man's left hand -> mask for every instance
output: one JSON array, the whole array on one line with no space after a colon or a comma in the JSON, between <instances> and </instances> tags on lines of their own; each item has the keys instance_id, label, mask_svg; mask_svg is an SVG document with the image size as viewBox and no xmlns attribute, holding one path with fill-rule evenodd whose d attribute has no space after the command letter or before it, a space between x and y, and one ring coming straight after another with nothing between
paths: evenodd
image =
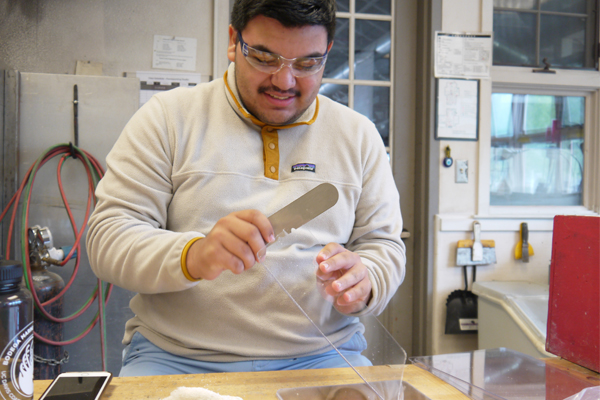
<instances>
[{"instance_id":1,"label":"man's left hand","mask_svg":"<svg viewBox=\"0 0 600 400\"><path fill-rule=\"evenodd\" d=\"M319 253L316 258L318 265L317 276L319 280L323 282L325 293L334 298L334 306L340 313L349 314L358 312L365 308L372 295L372 286L366 266L363 264L359 255L347 250L339 244L335 243L328 243Z\"/></svg>"}]
</instances>

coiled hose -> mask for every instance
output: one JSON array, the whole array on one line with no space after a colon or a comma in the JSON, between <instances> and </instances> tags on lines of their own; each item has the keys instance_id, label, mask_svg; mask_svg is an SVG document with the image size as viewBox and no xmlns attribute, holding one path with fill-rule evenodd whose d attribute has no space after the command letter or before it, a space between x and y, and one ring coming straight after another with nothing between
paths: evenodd
<instances>
[{"instance_id":1,"label":"coiled hose","mask_svg":"<svg viewBox=\"0 0 600 400\"><path fill-rule=\"evenodd\" d=\"M24 199L24 203L21 208L21 255L23 262L24 276L27 287L32 293L36 309L49 320L58 323L63 323L74 320L86 311L97 298L98 310L84 331L71 339L63 341L55 341L45 338L34 331L35 338L47 344L61 346L75 343L84 337L99 323L100 329L102 370L106 370L106 323L105 306L109 299L113 286L98 279L97 285L85 303L71 315L64 318L57 318L48 313L44 308L61 298L68 290L74 281L79 269L80 261L80 242L86 227L93 200L94 206L96 202L94 194L95 189L104 172L100 163L91 155L85 151L69 143L56 145L46 150L29 169L18 189L0 216L1 222L12 205L13 210L7 237L7 250L6 259L10 259L10 245L19 203ZM72 227L75 241L69 253L59 265L65 265L76 252L76 259L74 268L70 278L61 292L44 303L40 302L33 285L29 255L28 227L29 223L29 211L32 189L37 172L42 168L44 164L55 157L60 157L57 169L57 176L58 186L63 203ZM88 179L88 195L86 211L82 227L78 230L63 188L61 173L63 165L70 158L80 161L84 166Z\"/></svg>"}]
</instances>

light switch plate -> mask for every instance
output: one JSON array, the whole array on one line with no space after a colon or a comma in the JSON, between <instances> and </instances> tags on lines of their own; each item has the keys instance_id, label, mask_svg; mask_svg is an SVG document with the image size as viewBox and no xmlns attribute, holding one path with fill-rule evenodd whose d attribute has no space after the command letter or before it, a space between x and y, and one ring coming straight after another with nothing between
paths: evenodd
<instances>
[{"instance_id":1,"label":"light switch plate","mask_svg":"<svg viewBox=\"0 0 600 400\"><path fill-rule=\"evenodd\" d=\"M468 183L468 161L466 160L456 160L456 172L455 179L456 183Z\"/></svg>"}]
</instances>

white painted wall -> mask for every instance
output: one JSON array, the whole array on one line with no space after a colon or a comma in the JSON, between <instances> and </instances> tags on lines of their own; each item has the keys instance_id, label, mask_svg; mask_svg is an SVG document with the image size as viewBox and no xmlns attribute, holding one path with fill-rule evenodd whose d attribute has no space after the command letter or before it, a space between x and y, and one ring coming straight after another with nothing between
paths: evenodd
<instances>
[{"instance_id":1,"label":"white painted wall","mask_svg":"<svg viewBox=\"0 0 600 400\"><path fill-rule=\"evenodd\" d=\"M152 71L153 35L169 35L197 39L197 53L196 72L211 75L213 66L213 0L192 1L188 0L174 0L167 2L159 0L149 0L142 2L132 0L110 1L83 0L64 2L33 2L0 0L0 69L14 69L24 72L37 72L63 74L74 74L76 60L102 62L104 75L118 77L129 71ZM227 9L223 18L228 22ZM226 26L220 29L226 33Z\"/></svg>"},{"instance_id":2,"label":"white painted wall","mask_svg":"<svg viewBox=\"0 0 600 400\"><path fill-rule=\"evenodd\" d=\"M481 24L481 0L444 0L442 4L442 30L448 32L479 32Z\"/></svg>"},{"instance_id":3,"label":"white painted wall","mask_svg":"<svg viewBox=\"0 0 600 400\"><path fill-rule=\"evenodd\" d=\"M496 265L477 267L477 281L513 280L547 284L552 244L552 218L532 218L528 215L520 218L490 218L479 215L479 161L488 162L489 157L490 129L489 117L491 86L491 80L480 80L480 119L479 142L453 141L439 141L439 214L435 216L434 247L434 265L432 311L431 341L433 354L441 354L477 350L477 335L444 335L446 316L446 298L453 290L464 289L463 270L456 266L456 245L460 239L472 239L472 223L477 219L482 225L482 239L495 239ZM492 28L492 2L485 0L443 0L442 30L446 32L490 32ZM521 222L528 222L530 233L529 238L535 253L528 264L514 258L514 250L519 240L519 227ZM453 160L468 160L468 183L455 183L455 165L448 169L442 166L446 146L450 146ZM472 272L469 266L469 285Z\"/></svg>"}]
</instances>

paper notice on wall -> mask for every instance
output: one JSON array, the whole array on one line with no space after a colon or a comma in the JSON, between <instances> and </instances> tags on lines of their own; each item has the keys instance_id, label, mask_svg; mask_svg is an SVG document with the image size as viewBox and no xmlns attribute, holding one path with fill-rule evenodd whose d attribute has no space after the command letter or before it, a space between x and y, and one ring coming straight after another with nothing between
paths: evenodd
<instances>
[{"instance_id":1,"label":"paper notice on wall","mask_svg":"<svg viewBox=\"0 0 600 400\"><path fill-rule=\"evenodd\" d=\"M477 33L473 34L463 33L447 33L437 31L435 38L435 68L434 72L436 78L454 78L475 79L490 78L492 62L493 46L492 33Z\"/></svg>"},{"instance_id":2,"label":"paper notice on wall","mask_svg":"<svg viewBox=\"0 0 600 400\"><path fill-rule=\"evenodd\" d=\"M135 72L126 72L125 77L137 77L140 81L140 107L146 103L153 95L164 91L179 87L193 87L201 83L210 81L210 75L194 73L168 72L164 71L139 71Z\"/></svg>"},{"instance_id":3,"label":"paper notice on wall","mask_svg":"<svg viewBox=\"0 0 600 400\"><path fill-rule=\"evenodd\" d=\"M436 119L436 131L435 135L436 139L445 139L478 140L479 80L470 80L441 78L437 80Z\"/></svg>"},{"instance_id":4,"label":"paper notice on wall","mask_svg":"<svg viewBox=\"0 0 600 400\"><path fill-rule=\"evenodd\" d=\"M152 68L179 70L196 71L196 61L197 39L193 38L174 37L172 36L154 35L153 58Z\"/></svg>"}]
</instances>

